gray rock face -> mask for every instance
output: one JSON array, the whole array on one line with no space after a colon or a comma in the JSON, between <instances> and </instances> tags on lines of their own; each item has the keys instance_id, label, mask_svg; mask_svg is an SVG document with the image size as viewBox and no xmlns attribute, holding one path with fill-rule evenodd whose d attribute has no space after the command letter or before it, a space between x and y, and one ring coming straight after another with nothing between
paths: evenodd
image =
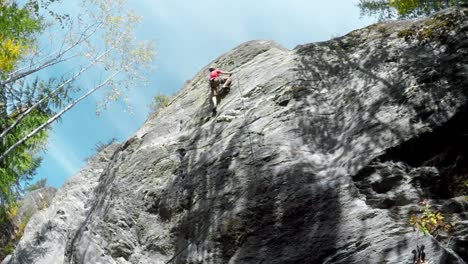
<instances>
[{"instance_id":1,"label":"gray rock face","mask_svg":"<svg viewBox=\"0 0 468 264\"><path fill-rule=\"evenodd\" d=\"M40 210L44 209L48 207L52 201L58 189L51 187L45 187L27 193L24 197L20 202L20 205L18 209L18 215L15 220L17 224L21 223L25 219L30 218L33 214Z\"/></svg>"},{"instance_id":2,"label":"gray rock face","mask_svg":"<svg viewBox=\"0 0 468 264\"><path fill-rule=\"evenodd\" d=\"M99 176L103 171L118 146L114 145L107 148L105 150L89 160L88 165L77 174L69 179L62 188L58 190L48 208L40 211L33 215L28 223L23 236L13 254L5 259L2 263L64 263L64 251L68 237L76 230L78 229L85 219L90 208L89 204L95 197L94 190L98 184Z\"/></svg>"},{"instance_id":3,"label":"gray rock face","mask_svg":"<svg viewBox=\"0 0 468 264\"><path fill-rule=\"evenodd\" d=\"M374 25L326 42L303 45L290 51L270 41L254 41L243 44L212 62L223 69L236 71L230 92L221 101L217 116L212 117L206 67L183 87L172 102L124 144L107 149L61 189L50 208L34 217L17 249L5 264L28 263L332 263L412 263L417 245L423 245L426 258L433 263L464 263L468 260L467 245L467 202L462 195L461 179L465 179L468 171L467 109L468 61L468 9L450 9L426 19ZM434 207L447 214L447 220L458 221L451 239L442 233L439 237L417 235L409 224L409 215L419 211L418 202L428 198Z\"/></svg>"},{"instance_id":4,"label":"gray rock face","mask_svg":"<svg viewBox=\"0 0 468 264\"><path fill-rule=\"evenodd\" d=\"M16 215L11 222L0 223L0 260L4 260L6 253L5 255L4 249L14 245L23 231L24 226L29 220L33 214L40 210L47 208L51 202L57 190L52 187L45 187L27 193L19 202L18 207L18 211Z\"/></svg>"}]
</instances>

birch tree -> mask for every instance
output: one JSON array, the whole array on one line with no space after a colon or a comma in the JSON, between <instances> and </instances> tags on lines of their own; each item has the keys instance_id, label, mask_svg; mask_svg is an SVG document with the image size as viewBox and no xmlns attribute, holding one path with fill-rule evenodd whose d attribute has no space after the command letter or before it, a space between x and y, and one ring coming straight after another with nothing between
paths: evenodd
<instances>
[{"instance_id":1,"label":"birch tree","mask_svg":"<svg viewBox=\"0 0 468 264\"><path fill-rule=\"evenodd\" d=\"M107 90L98 107L98 111L105 109L109 102L118 100L131 88L145 81L143 73L149 67L154 55L152 43L137 42L134 36L134 30L140 18L132 12L125 10L125 2L121 0L84 0L73 10L81 10L77 13L68 16L65 22L61 23L62 30L57 34L57 25L50 27L50 42L48 47L40 46L23 59L21 64L11 71L3 74L0 81L3 93L13 98L18 92L21 82L28 78L41 76L40 73L52 68L62 67L67 71L58 78L61 82L55 82L54 88L46 91L32 101L26 104L20 100L3 103L3 105L22 105L21 112L12 124L4 128L0 134L0 141L16 127L35 109L44 104L58 101L57 95L68 95L73 94L76 99L71 101L68 105L62 105L58 112L41 125L11 146L0 155L0 161L4 159L12 150L46 127L79 102L98 90ZM90 79L98 82L89 85Z\"/></svg>"},{"instance_id":2,"label":"birch tree","mask_svg":"<svg viewBox=\"0 0 468 264\"><path fill-rule=\"evenodd\" d=\"M141 87L145 82L145 74L149 68L154 57L153 43L137 41L133 32L140 19L135 13L126 9L126 3L122 0L82 0L71 3L58 0L30 0L21 8L12 1L0 0L0 8L17 11L26 19L18 19L18 15L8 18L3 11L0 15L0 25L2 32L0 36L0 204L7 193L12 193L12 186L19 181L19 175L29 172L37 167L34 162L34 153L44 145L47 127L80 102L93 94L99 96L98 112L106 108L109 103L121 99L126 101L125 96L135 87ZM19 169L17 160L18 156L24 156L28 166ZM17 31L12 23L15 19L28 22Z\"/></svg>"},{"instance_id":3,"label":"birch tree","mask_svg":"<svg viewBox=\"0 0 468 264\"><path fill-rule=\"evenodd\" d=\"M41 20L34 16L34 13L28 6L20 7L14 3L4 1L0 1L0 75L3 79L7 74L13 70L22 57L34 44L34 34L40 31L42 27ZM28 178L32 176L40 161L35 154L45 142L47 132L43 130L26 142L15 149L8 158L0 162L0 223L5 221L14 216L16 195L18 192L18 181L23 178ZM21 112L21 108L14 103L20 101L24 101L40 86L34 81L34 87L21 85L15 93L9 88L12 86L2 86L0 97L0 132L7 128ZM48 119L48 111L41 106L35 109L18 125L2 138L0 142L0 152L2 153L11 145L26 135L26 133ZM28 93L23 93L26 89Z\"/></svg>"}]
</instances>

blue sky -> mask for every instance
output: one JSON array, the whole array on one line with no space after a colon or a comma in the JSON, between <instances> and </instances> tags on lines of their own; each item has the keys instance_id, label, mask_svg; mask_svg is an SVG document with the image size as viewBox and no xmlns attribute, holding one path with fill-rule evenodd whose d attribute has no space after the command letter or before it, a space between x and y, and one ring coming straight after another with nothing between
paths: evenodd
<instances>
[{"instance_id":1,"label":"blue sky","mask_svg":"<svg viewBox=\"0 0 468 264\"><path fill-rule=\"evenodd\" d=\"M43 162L37 172L36 178L47 178L51 186L60 186L71 176L85 165L85 158L93 154L95 144L100 141L104 142L116 137L121 142L130 136L144 123L149 110L148 105L154 95L161 94L175 94L185 81L189 80L203 67L217 57L244 42L256 39L264 39L273 40L288 48L293 48L297 45L325 40L345 34L351 30L369 25L376 20L367 17L361 18L357 6L358 0L260 0L256 1L248 0L225 1L205 0L194 1L180 0L131 0L127 6L143 18L137 30L137 37L142 40L154 40L158 54L155 63L155 70L149 77L149 85L131 88L130 101L133 107L133 114L127 113L122 103L115 103L100 115L96 116L96 97L92 97L77 106L63 116L62 120L53 125Z\"/></svg>"}]
</instances>

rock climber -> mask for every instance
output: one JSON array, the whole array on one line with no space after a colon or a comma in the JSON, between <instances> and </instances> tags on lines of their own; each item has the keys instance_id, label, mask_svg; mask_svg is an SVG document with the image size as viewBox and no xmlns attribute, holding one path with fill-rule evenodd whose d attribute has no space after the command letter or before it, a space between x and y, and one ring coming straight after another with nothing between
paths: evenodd
<instances>
[{"instance_id":1,"label":"rock climber","mask_svg":"<svg viewBox=\"0 0 468 264\"><path fill-rule=\"evenodd\" d=\"M426 254L424 251L425 247L426 246L422 245L419 247L417 244L417 249L412 251L414 255L413 258L413 263L416 264L427 264L427 262L425 260Z\"/></svg>"},{"instance_id":2,"label":"rock climber","mask_svg":"<svg viewBox=\"0 0 468 264\"><path fill-rule=\"evenodd\" d=\"M217 97L225 88L229 88L233 80L229 77L232 75L232 72L227 72L219 70L212 66L208 69L210 73L209 80L209 82L211 90L211 95L214 107L213 108L213 113L216 113L217 107ZM223 85L221 90L219 90L219 87L222 83ZM227 77L223 76L220 75L223 74L228 75Z\"/></svg>"}]
</instances>

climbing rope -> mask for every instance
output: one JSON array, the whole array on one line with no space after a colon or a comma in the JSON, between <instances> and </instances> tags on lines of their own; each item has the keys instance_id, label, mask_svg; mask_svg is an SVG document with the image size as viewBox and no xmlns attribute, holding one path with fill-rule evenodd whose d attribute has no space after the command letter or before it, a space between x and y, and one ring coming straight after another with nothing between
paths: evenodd
<instances>
[{"instance_id":1,"label":"climbing rope","mask_svg":"<svg viewBox=\"0 0 468 264\"><path fill-rule=\"evenodd\" d=\"M252 139L251 132L246 124L247 135L249 139L250 150L251 158L252 158L251 165L255 165L257 158L253 147L253 143ZM246 112L247 108L240 88L240 84L239 77L237 87L238 93L240 97L242 105L244 123L247 124L247 119ZM168 261L164 264L168 264L175 260L180 254L186 250L189 246L194 244L194 242L189 242ZM352 60L344 53L342 48L338 46L339 49L337 51L340 55L344 57L348 64L352 64ZM228 205L231 206L241 198L247 191L246 189L241 192L239 196ZM214 218L215 221L223 217L226 212L226 208L223 213ZM255 186L257 186L258 180L258 173L255 173ZM210 226L208 225L201 231L206 232ZM419 55L417 59L419 64L421 64L421 58ZM429 77L431 78L430 83L433 84L433 74ZM198 246L200 239L196 240L195 241ZM296 193L299 189L293 192L289 195ZM435 70L433 65L431 69ZM357 97L356 101L360 100ZM261 177L268 181L270 180ZM349 106L352 103L348 103ZM405 80L410 77L407 77ZM229 208L231 207L226 207Z\"/></svg>"},{"instance_id":2,"label":"climbing rope","mask_svg":"<svg viewBox=\"0 0 468 264\"><path fill-rule=\"evenodd\" d=\"M251 132L247 125L247 120L246 113L247 109L244 100L243 95L240 88L240 78L238 79L239 85L237 85L237 89L242 103L243 116L244 120L244 124L246 124L247 135L249 139L250 150L251 152L251 164L254 165L255 165L255 161L257 160L253 147ZM255 173L255 186L257 185L258 181L258 175L259 174Z\"/></svg>"},{"instance_id":3,"label":"climbing rope","mask_svg":"<svg viewBox=\"0 0 468 264\"><path fill-rule=\"evenodd\" d=\"M215 222L224 216L228 208L230 208L250 189L246 188L228 205L223 213L214 218ZM253 146L253 140L252 142L251 132L247 125L246 127L248 134L251 156L251 165L255 165L256 157ZM172 262L190 246L194 244L198 245L201 239L199 239L194 241L197 243L191 242L187 243L184 247L175 254L172 258L168 260L165 264L168 264ZM240 80L237 86L239 95L241 99L243 112L244 123L247 124L247 118L245 112L247 108L246 107L242 93L240 87ZM255 182L254 186L257 186L258 182L258 173L255 173ZM210 227L208 224L200 233L206 232ZM234 84L231 84L231 88L232 86Z\"/></svg>"}]
</instances>

